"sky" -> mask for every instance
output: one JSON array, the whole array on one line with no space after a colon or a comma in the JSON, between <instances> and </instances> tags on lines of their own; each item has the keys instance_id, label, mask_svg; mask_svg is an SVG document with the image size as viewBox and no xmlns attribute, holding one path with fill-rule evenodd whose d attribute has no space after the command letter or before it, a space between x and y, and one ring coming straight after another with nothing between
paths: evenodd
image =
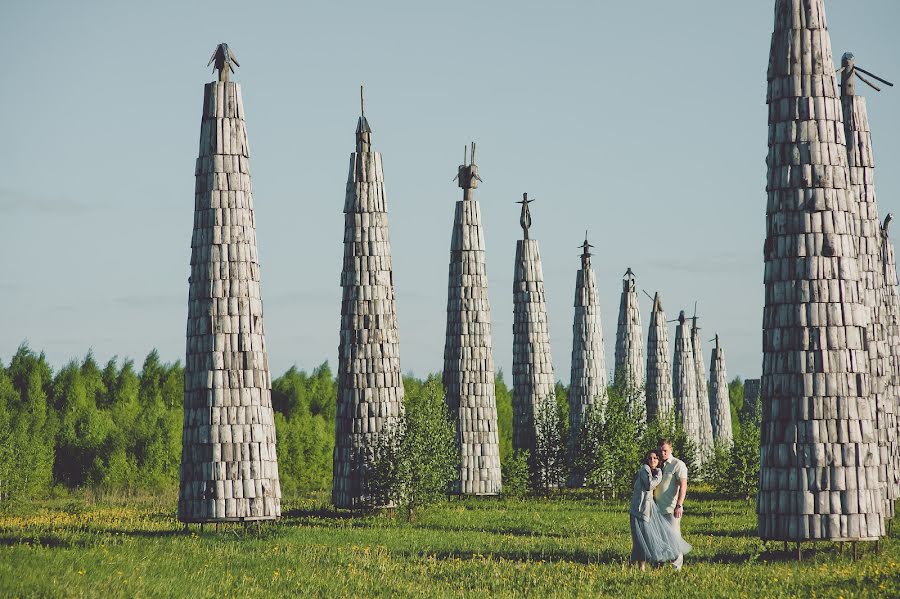
<instances>
[{"instance_id":1,"label":"sky","mask_svg":"<svg viewBox=\"0 0 900 599\"><path fill-rule=\"evenodd\" d=\"M462 197L454 178L465 143L477 141L481 204L492 309L494 359L510 383L512 352L512 276L522 192L533 198L531 237L540 243L556 378L568 384L575 280L582 240L588 229L600 291L607 365L611 370L622 274L631 266L640 289L660 292L669 319L697 304L704 340L720 335L729 376L757 377L761 369L762 275L765 228L766 72L773 17L773 0L661 2L582 1L382 2L4 2L0 10L0 254L0 361L6 363L24 341L59 367L92 351L98 361L131 357L138 363L155 347L166 362L184 358L195 161L198 149L203 85L215 77L205 65L216 44L227 41L241 65L233 79L242 84L249 140L267 342L273 377L294 365L307 371L326 361L336 366L340 313L344 191L359 109L359 84L366 86L366 114L385 168L403 370L421 376L442 367L450 238L455 201ZM897 0L826 0L834 57L851 49L859 65L887 79L900 79ZM860 85L869 99L880 214L900 209L900 88L877 93ZM649 322L650 300L641 293L644 330Z\"/></svg>"}]
</instances>

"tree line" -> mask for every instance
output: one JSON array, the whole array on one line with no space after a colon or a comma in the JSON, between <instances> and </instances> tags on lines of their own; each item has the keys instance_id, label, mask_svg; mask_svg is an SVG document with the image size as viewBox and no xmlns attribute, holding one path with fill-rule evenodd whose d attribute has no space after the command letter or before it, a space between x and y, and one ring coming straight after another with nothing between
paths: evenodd
<instances>
[{"instance_id":1,"label":"tree line","mask_svg":"<svg viewBox=\"0 0 900 599\"><path fill-rule=\"evenodd\" d=\"M138 370L133 360L112 358L101 366L90 351L82 360L72 360L54 373L45 356L22 344L7 365L0 363L0 500L6 503L48 496L54 488L74 489L87 488L126 494L157 492L177 488L181 455L184 369L180 362L163 363L155 350L149 353ZM337 392L335 377L326 362L308 373L293 367L273 381L272 400L275 416L280 481L284 495L330 490ZM545 454L532 457L512 454L512 396L500 373L495 380L501 457L506 489L512 493L548 487L534 472L570 473L573 466L568 445L566 387L557 382L552 409ZM609 487L618 494L629 484L643 447L658 430L640 423L627 412L626 403L611 389L604 417L582 442L603 449L577 466L586 472L588 485ZM411 445L421 427L434 426L439 413L435 398L441 394L439 374L422 379L409 375L404 376L407 409L413 426L406 445ZM737 378L730 386L737 439L743 439L739 419L743 386ZM730 454L721 449L717 463L724 468ZM758 433L754 442L758 453Z\"/></svg>"}]
</instances>

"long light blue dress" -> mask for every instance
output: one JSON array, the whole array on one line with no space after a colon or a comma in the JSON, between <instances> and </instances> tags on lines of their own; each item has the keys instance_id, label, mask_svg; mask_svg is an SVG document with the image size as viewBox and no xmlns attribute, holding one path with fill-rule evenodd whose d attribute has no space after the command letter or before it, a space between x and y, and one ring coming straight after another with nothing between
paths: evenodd
<instances>
[{"instance_id":1,"label":"long light blue dress","mask_svg":"<svg viewBox=\"0 0 900 599\"><path fill-rule=\"evenodd\" d=\"M665 519L652 498L652 489L658 484L661 477L658 470L654 473L645 464L638 472L635 478L630 514L630 521L632 537L632 548L631 561L636 562L644 561L655 562L675 561L680 555L687 554L693 547L685 542L678 531Z\"/></svg>"}]
</instances>

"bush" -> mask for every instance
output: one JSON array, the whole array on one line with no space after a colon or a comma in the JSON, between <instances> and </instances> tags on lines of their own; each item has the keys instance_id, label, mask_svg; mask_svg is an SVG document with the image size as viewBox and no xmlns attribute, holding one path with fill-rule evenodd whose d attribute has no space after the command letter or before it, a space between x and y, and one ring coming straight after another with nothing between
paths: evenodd
<instances>
[{"instance_id":1,"label":"bush","mask_svg":"<svg viewBox=\"0 0 900 599\"><path fill-rule=\"evenodd\" d=\"M526 450L521 450L503 459L501 465L503 495L510 497L524 497L530 489L529 452Z\"/></svg>"},{"instance_id":2,"label":"bush","mask_svg":"<svg viewBox=\"0 0 900 599\"><path fill-rule=\"evenodd\" d=\"M416 511L447 496L452 482L458 477L460 457L456 442L455 426L447 409L440 381L433 377L426 383L421 396L407 396L405 413L388 422L374 445L370 475L366 480L366 494L382 505L396 505L405 511L409 520L414 519Z\"/></svg>"},{"instance_id":3,"label":"bush","mask_svg":"<svg viewBox=\"0 0 900 599\"><path fill-rule=\"evenodd\" d=\"M538 405L535 412L535 441L534 448L530 455L529 466L533 490L544 491L560 486L565 480L567 468L567 461L566 450L564 443L566 417L556 400L555 396L551 395L543 399Z\"/></svg>"},{"instance_id":4,"label":"bush","mask_svg":"<svg viewBox=\"0 0 900 599\"><path fill-rule=\"evenodd\" d=\"M748 499L754 498L758 490L760 466L760 455L759 451L760 431L758 420L749 418L745 423L738 425L732 447L717 442L712 458L704 467L706 479L717 493L730 497Z\"/></svg>"}]
</instances>

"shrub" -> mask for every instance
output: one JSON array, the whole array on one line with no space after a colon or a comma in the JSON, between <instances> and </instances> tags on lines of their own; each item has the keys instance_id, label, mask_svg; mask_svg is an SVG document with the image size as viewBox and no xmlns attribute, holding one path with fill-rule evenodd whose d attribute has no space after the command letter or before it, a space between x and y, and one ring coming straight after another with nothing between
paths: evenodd
<instances>
[{"instance_id":1,"label":"shrub","mask_svg":"<svg viewBox=\"0 0 900 599\"><path fill-rule=\"evenodd\" d=\"M529 452L526 450L521 450L503 459L501 465L503 495L510 497L523 497L528 493L530 486L529 459Z\"/></svg>"},{"instance_id":2,"label":"shrub","mask_svg":"<svg viewBox=\"0 0 900 599\"><path fill-rule=\"evenodd\" d=\"M456 444L455 428L446 405L441 384L435 377L426 382L421 396L407 397L406 410L401 416L386 423L374 446L370 474L365 481L367 494L383 505L393 504L404 510L410 520L414 519L416 511L446 496L452 483L459 474L459 454Z\"/></svg>"},{"instance_id":3,"label":"shrub","mask_svg":"<svg viewBox=\"0 0 900 599\"><path fill-rule=\"evenodd\" d=\"M533 490L544 491L560 486L565 481L567 466L566 448L564 444L565 432L565 415L558 404L554 395L550 395L542 400L538 405L535 412L535 439L534 448L530 455L530 471Z\"/></svg>"}]
</instances>

